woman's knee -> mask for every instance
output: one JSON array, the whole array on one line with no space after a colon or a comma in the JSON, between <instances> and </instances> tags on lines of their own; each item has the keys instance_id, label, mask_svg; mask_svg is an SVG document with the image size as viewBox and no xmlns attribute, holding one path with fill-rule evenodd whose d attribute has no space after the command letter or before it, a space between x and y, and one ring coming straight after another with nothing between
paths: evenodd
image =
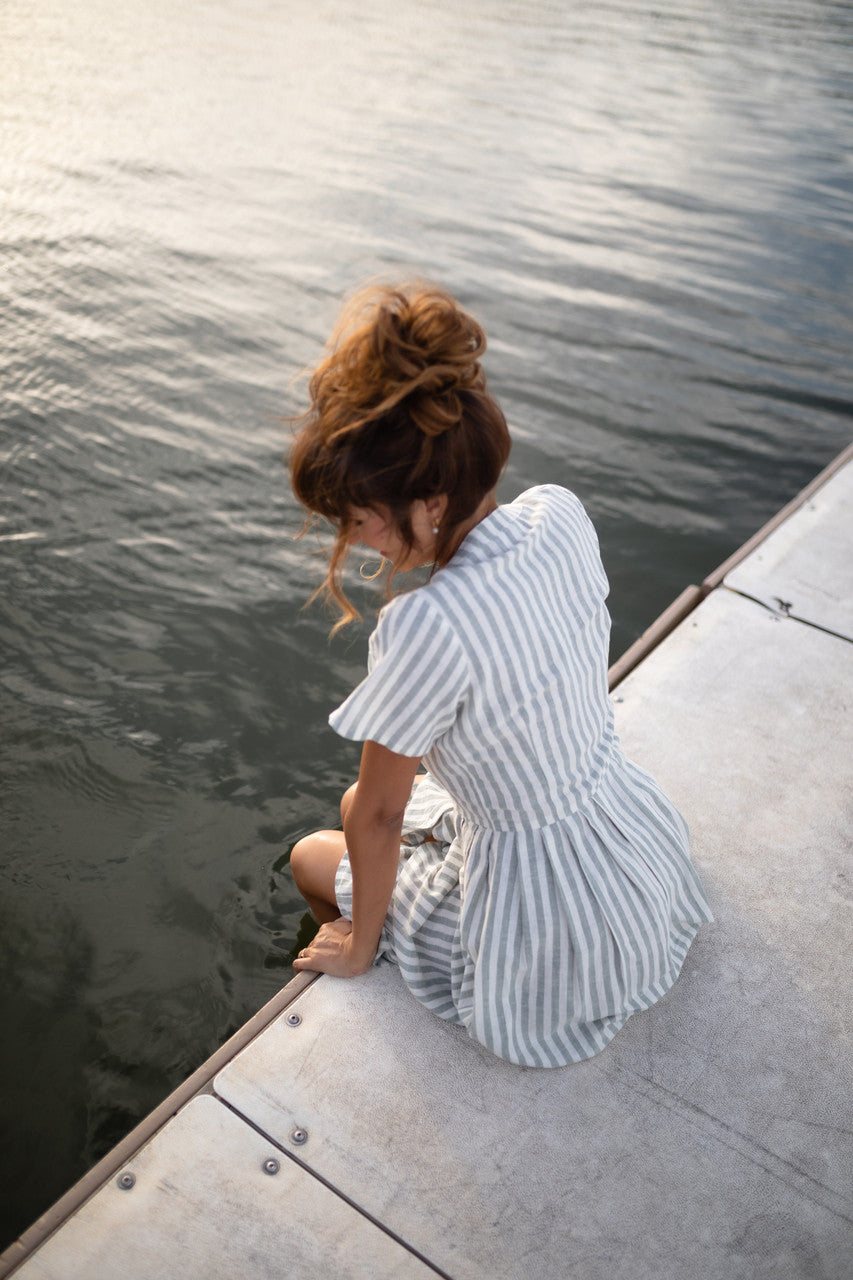
<instances>
[{"instance_id":1,"label":"woman's knee","mask_svg":"<svg viewBox=\"0 0 853 1280\"><path fill-rule=\"evenodd\" d=\"M309 835L299 840L293 847L290 854L290 867L298 887L302 887L312 860L312 851L313 836Z\"/></svg>"},{"instance_id":2,"label":"woman's knee","mask_svg":"<svg viewBox=\"0 0 853 1280\"><path fill-rule=\"evenodd\" d=\"M298 889L309 894L318 895L331 901L334 897L334 882L336 870L345 849L343 833L331 831L317 831L302 838L292 848L290 858L290 866Z\"/></svg>"}]
</instances>

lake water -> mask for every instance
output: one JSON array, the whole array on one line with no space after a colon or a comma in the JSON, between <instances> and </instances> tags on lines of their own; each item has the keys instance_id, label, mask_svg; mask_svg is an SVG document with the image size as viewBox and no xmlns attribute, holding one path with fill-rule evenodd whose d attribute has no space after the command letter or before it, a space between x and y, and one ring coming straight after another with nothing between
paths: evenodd
<instances>
[{"instance_id":1,"label":"lake water","mask_svg":"<svg viewBox=\"0 0 853 1280\"><path fill-rule=\"evenodd\" d=\"M853 409L851 267L853 208L853 7L828 0L675 0L671 5L370 0L5 0L0 7L0 149L2 474L0 1003L4 1191L0 1244L9 1240L285 983L304 912L286 867L289 846L309 829L334 822L337 797L356 771L358 748L333 736L325 718L361 675L369 625L329 644L323 609L300 610L321 572L315 544L293 542L300 521L285 480L286 417L303 404L299 372L317 356L342 294L372 275L426 275L446 285L483 320L491 339L487 367L517 440L502 495L551 479L575 489L595 518L612 587L615 657L689 582L699 582L850 441ZM374 587L358 586L364 607L375 608Z\"/></svg>"}]
</instances>

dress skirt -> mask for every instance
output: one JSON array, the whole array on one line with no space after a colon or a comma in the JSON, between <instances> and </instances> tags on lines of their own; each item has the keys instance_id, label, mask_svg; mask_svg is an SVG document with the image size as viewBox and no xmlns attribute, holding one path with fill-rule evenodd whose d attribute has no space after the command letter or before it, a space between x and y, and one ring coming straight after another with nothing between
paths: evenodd
<instances>
[{"instance_id":1,"label":"dress skirt","mask_svg":"<svg viewBox=\"0 0 853 1280\"><path fill-rule=\"evenodd\" d=\"M524 830L491 830L463 815L449 794L429 774L415 785L405 813L399 872L376 957L396 963L413 995L439 1017L463 1025L471 1036L500 1057L527 1066L562 1066L600 1053L629 1017L659 1000L676 980L698 926L713 918L688 854L687 828L681 816L649 775L621 757L585 804L555 824ZM336 895L342 916L351 917L352 875L346 854L336 876Z\"/></svg>"}]
</instances>

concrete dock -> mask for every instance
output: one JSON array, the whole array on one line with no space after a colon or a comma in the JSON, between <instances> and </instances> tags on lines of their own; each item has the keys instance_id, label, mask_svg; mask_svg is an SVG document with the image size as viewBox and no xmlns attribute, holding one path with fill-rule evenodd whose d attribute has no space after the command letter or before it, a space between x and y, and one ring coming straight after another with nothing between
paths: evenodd
<instances>
[{"instance_id":1,"label":"concrete dock","mask_svg":"<svg viewBox=\"0 0 853 1280\"><path fill-rule=\"evenodd\" d=\"M717 918L699 933L677 985L657 1007L633 1017L602 1055L556 1072L521 1068L500 1061L416 1004L390 965L351 981L300 976L1 1258L0 1273L21 1280L356 1278L447 1276L457 1280L789 1280L848 1280L853 1273L853 1090L850 1005L851 903L853 827L853 446L774 529L748 545L747 554L686 595L614 675L617 724L628 754L658 778L690 822L695 859Z\"/></svg>"}]
</instances>

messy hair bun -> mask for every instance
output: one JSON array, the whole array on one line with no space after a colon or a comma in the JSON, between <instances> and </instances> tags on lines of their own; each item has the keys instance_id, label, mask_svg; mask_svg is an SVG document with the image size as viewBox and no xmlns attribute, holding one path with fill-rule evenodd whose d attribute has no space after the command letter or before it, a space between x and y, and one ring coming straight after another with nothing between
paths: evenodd
<instances>
[{"instance_id":1,"label":"messy hair bun","mask_svg":"<svg viewBox=\"0 0 853 1280\"><path fill-rule=\"evenodd\" d=\"M410 289L370 288L357 295L345 309L330 341L331 352L316 370L310 384L313 405L324 416L331 438L341 431L351 432L390 413L404 401L415 426L428 437L436 437L461 422L463 407L460 392L474 388L485 388L485 378L478 360L486 349L485 335L478 323L458 308L452 298L438 289L423 289L413 296Z\"/></svg>"},{"instance_id":2,"label":"messy hair bun","mask_svg":"<svg viewBox=\"0 0 853 1280\"><path fill-rule=\"evenodd\" d=\"M495 486L509 454L510 440L504 415L488 391L480 360L487 346L483 328L444 291L431 285L370 286L349 300L327 345L327 352L308 382L311 404L291 450L290 465L293 491L309 512L325 516L338 526L325 587L342 607L345 622L357 615L340 588L340 574L347 554L352 509L387 507L407 547L414 545L409 513L413 501L445 493L449 501L437 536L436 565L445 564L455 548L454 532L476 509L484 496Z\"/></svg>"}]
</instances>

